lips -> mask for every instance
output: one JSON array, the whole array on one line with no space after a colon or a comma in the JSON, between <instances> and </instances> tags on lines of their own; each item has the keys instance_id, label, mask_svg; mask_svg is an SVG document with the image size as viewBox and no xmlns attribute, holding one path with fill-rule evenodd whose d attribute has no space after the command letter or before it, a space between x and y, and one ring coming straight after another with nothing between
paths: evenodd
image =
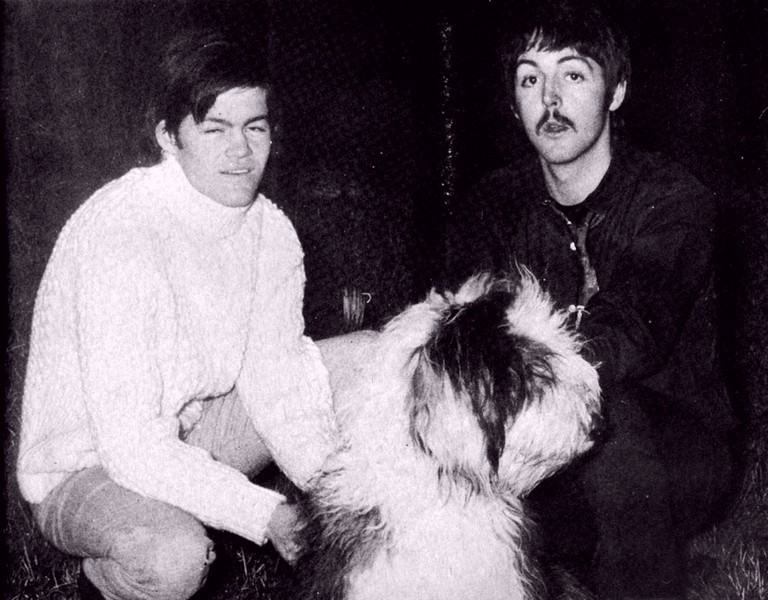
<instances>
[{"instance_id":1,"label":"lips","mask_svg":"<svg viewBox=\"0 0 768 600\"><path fill-rule=\"evenodd\" d=\"M566 125L555 121L547 121L544 125L540 127L540 132L546 135L556 135L564 132L570 128Z\"/></svg>"},{"instance_id":2,"label":"lips","mask_svg":"<svg viewBox=\"0 0 768 600\"><path fill-rule=\"evenodd\" d=\"M250 168L239 168L235 169L230 169L219 171L225 175L246 175L252 172L254 170Z\"/></svg>"}]
</instances>

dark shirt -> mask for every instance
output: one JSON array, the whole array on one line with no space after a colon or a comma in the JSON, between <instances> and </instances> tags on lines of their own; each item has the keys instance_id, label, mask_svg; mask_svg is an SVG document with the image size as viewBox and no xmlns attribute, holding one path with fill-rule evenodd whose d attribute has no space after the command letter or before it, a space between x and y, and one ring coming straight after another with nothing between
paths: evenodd
<instances>
[{"instance_id":1,"label":"dark shirt","mask_svg":"<svg viewBox=\"0 0 768 600\"><path fill-rule=\"evenodd\" d=\"M732 415L716 360L712 249L715 212L713 197L701 184L678 165L661 156L620 145L615 148L609 170L595 191L578 207L561 207L548 195L540 162L535 155L527 156L511 166L490 174L476 186L467 202L454 209L447 230L447 255L445 283L454 286L474 272L489 270L498 274L515 273L520 265L530 269L561 309L583 307L578 328L588 341L587 353L597 363L603 389L642 385L678 402L713 428L721 431L733 425Z\"/></svg>"}]
</instances>

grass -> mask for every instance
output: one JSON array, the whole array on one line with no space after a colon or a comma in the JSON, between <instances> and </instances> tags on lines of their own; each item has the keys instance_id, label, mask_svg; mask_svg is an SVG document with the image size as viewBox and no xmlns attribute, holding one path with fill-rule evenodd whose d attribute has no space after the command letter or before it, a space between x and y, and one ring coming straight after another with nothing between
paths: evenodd
<instances>
[{"instance_id":1,"label":"grass","mask_svg":"<svg viewBox=\"0 0 768 600\"><path fill-rule=\"evenodd\" d=\"M768 436L754 439L749 451L752 463L746 474L743 487L732 508L720 524L693 540L689 548L691 579L687 600L764 600L768 598ZM284 583L289 579L289 567L269 548L260 548L228 534L211 532L217 543L218 557L205 588L196 596L196 600L208 599L213 600L276 600ZM27 519L13 529L17 538L16 551L8 556L4 597L10 600L78 600L77 581L80 569L78 560L64 556L42 541Z\"/></svg>"},{"instance_id":2,"label":"grass","mask_svg":"<svg viewBox=\"0 0 768 600\"><path fill-rule=\"evenodd\" d=\"M756 428L750 438L745 458L747 466L741 489L730 512L722 522L693 541L689 550L692 566L690 570L691 584L688 596L689 600L768 600L768 428Z\"/></svg>"},{"instance_id":3,"label":"grass","mask_svg":"<svg viewBox=\"0 0 768 600\"><path fill-rule=\"evenodd\" d=\"M277 597L283 583L289 579L288 566L270 549L265 550L229 536L215 533L211 536L217 540L218 557L205 588L195 596L195 600L215 600L236 599L265 600ZM5 596L6 600L79 600L78 583L80 572L80 561L64 555L48 546L33 547L24 543L22 554L12 558L6 575Z\"/></svg>"}]
</instances>

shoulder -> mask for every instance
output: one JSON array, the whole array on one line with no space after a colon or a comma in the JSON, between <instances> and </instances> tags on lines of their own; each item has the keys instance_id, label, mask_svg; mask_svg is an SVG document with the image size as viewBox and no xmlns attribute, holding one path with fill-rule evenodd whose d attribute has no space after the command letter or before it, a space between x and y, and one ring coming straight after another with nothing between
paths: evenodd
<instances>
[{"instance_id":1,"label":"shoulder","mask_svg":"<svg viewBox=\"0 0 768 600\"><path fill-rule=\"evenodd\" d=\"M85 201L69 219L60 234L55 247L66 253L76 253L78 262L89 261L107 262L113 259L137 258L141 248L151 246L151 240L158 238L158 220L155 215L157 204L154 200L149 181L152 176L152 168L134 168L121 177L106 184Z\"/></svg>"},{"instance_id":2,"label":"shoulder","mask_svg":"<svg viewBox=\"0 0 768 600\"><path fill-rule=\"evenodd\" d=\"M148 183L151 179L152 173L151 168L134 168L122 176L107 183L91 195L74 213L65 226L64 231L83 232L105 228L124 226L129 227L140 224L142 220L141 206L146 205L151 193Z\"/></svg>"},{"instance_id":3,"label":"shoulder","mask_svg":"<svg viewBox=\"0 0 768 600\"><path fill-rule=\"evenodd\" d=\"M621 145L616 148L609 172L595 195L593 207L597 209L604 207L608 214L625 221L629 220L635 223L635 227L649 228L654 230L684 227L712 229L715 218L715 206L714 197L706 187L680 164L663 153L646 151L627 145Z\"/></svg>"},{"instance_id":4,"label":"shoulder","mask_svg":"<svg viewBox=\"0 0 768 600\"><path fill-rule=\"evenodd\" d=\"M627 149L624 158L627 171L631 173L634 195L646 201L693 212L708 213L714 209L714 195L698 179L675 160L661 152L650 152L634 149Z\"/></svg>"}]
</instances>

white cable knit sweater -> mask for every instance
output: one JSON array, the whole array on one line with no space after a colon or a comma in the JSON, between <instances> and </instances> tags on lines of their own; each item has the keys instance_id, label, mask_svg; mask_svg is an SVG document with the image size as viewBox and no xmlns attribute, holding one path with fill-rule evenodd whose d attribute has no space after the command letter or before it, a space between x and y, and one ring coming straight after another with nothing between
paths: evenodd
<instances>
[{"instance_id":1,"label":"white cable knit sweater","mask_svg":"<svg viewBox=\"0 0 768 600\"><path fill-rule=\"evenodd\" d=\"M201 400L228 393L235 385L254 425L284 472L301 488L338 443L327 373L314 344L303 335L302 305L304 280L303 255L293 227L275 205L260 195L250 208L227 208L196 192L172 156L156 166L132 170L95 193L66 224L56 244L37 295L24 394L18 477L23 496L37 504L71 472L101 464L116 482L143 495L181 507L209 526L234 532L257 543L265 542L265 526L282 495L251 484L244 475L212 459L206 451L181 442L178 435L201 415Z\"/></svg>"}]
</instances>

